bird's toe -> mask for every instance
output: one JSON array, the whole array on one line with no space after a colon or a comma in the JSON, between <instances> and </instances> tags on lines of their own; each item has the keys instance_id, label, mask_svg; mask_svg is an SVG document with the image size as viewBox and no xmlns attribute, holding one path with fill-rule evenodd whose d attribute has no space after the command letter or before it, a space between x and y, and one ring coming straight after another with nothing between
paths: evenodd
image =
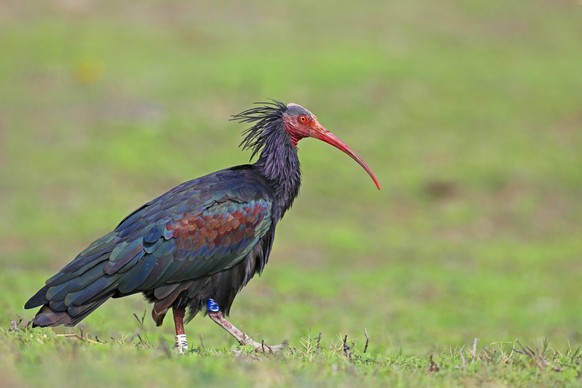
<instances>
[{"instance_id":1,"label":"bird's toe","mask_svg":"<svg viewBox=\"0 0 582 388\"><path fill-rule=\"evenodd\" d=\"M263 353L274 354L279 352L287 348L288 348L288 343L289 342L285 341L281 344L275 345L268 345L263 342L254 346L254 348L255 352L259 353Z\"/></svg>"}]
</instances>

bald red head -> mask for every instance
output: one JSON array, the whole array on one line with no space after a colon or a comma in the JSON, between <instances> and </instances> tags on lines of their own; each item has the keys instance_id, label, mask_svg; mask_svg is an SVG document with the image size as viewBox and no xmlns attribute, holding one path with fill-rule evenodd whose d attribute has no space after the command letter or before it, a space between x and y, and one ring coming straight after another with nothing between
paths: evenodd
<instances>
[{"instance_id":1,"label":"bald red head","mask_svg":"<svg viewBox=\"0 0 582 388\"><path fill-rule=\"evenodd\" d=\"M287 109L283 112L282 117L285 129L291 138L292 146L296 146L299 140L308 137L316 138L333 146L344 152L357 162L368 174L372 179L380 191L381 187L376 177L370 168L361 157L354 152L340 139L320 124L316 116L305 108L297 104L291 103L287 105Z\"/></svg>"}]
</instances>

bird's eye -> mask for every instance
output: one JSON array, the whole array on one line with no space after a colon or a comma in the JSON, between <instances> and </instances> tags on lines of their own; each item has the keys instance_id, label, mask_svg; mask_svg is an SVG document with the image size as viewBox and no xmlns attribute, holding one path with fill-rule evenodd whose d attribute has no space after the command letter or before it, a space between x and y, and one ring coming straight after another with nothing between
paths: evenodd
<instances>
[{"instance_id":1,"label":"bird's eye","mask_svg":"<svg viewBox=\"0 0 582 388\"><path fill-rule=\"evenodd\" d=\"M300 123L306 123L308 120L307 116L305 115L300 115L298 119Z\"/></svg>"}]
</instances>

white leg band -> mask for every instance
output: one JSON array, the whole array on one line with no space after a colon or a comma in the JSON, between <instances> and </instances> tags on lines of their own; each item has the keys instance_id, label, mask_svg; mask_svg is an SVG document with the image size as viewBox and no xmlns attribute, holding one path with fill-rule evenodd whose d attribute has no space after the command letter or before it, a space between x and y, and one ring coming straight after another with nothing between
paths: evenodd
<instances>
[{"instance_id":1,"label":"white leg band","mask_svg":"<svg viewBox=\"0 0 582 388\"><path fill-rule=\"evenodd\" d=\"M188 347L186 336L186 334L178 334L180 335L176 335L176 349L177 347L179 354L183 354L187 351Z\"/></svg>"}]
</instances>

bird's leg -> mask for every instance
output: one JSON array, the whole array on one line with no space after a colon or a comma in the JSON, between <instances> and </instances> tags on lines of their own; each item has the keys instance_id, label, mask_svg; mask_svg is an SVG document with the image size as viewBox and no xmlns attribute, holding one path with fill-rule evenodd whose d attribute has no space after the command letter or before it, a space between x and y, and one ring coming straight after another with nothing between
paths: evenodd
<instances>
[{"instance_id":1,"label":"bird's leg","mask_svg":"<svg viewBox=\"0 0 582 388\"><path fill-rule=\"evenodd\" d=\"M172 308L176 334L176 347L179 353L183 354L187 351L188 347L184 326L185 307L174 307Z\"/></svg>"},{"instance_id":2,"label":"bird's leg","mask_svg":"<svg viewBox=\"0 0 582 388\"><path fill-rule=\"evenodd\" d=\"M234 326L234 325L224 318L217 303L212 299L208 299L207 306L208 316L217 324L234 337L242 346L251 345L253 346L256 352L270 353L274 353L287 347L287 343L285 342L279 345L271 346L261 343L255 341L246 334Z\"/></svg>"}]
</instances>

